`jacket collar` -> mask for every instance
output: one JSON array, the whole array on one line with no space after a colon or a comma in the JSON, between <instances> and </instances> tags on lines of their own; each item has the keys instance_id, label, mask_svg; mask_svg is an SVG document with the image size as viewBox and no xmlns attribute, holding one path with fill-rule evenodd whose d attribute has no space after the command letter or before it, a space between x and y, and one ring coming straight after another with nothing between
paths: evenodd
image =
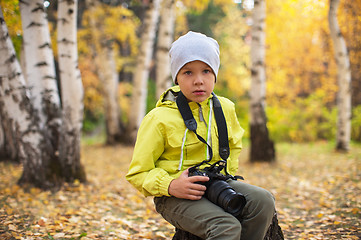
<instances>
[{"instance_id":1,"label":"jacket collar","mask_svg":"<svg viewBox=\"0 0 361 240\"><path fill-rule=\"evenodd\" d=\"M156 107L165 106L177 108L176 102L176 98L178 94L180 91L180 89L178 85L174 86L165 91L160 97L156 105ZM208 106L209 100L210 98L211 100L212 96L211 94L207 99L200 103L193 102L189 102L189 105L192 110L194 109L198 109L200 105L202 108Z\"/></svg>"}]
</instances>

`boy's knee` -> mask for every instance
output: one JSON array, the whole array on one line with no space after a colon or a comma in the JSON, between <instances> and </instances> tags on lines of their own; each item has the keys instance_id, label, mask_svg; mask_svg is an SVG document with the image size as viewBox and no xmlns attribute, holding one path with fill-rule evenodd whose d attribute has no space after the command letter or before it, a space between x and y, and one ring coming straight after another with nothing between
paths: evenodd
<instances>
[{"instance_id":1,"label":"boy's knee","mask_svg":"<svg viewBox=\"0 0 361 240\"><path fill-rule=\"evenodd\" d=\"M267 216L273 216L273 215L275 211L275 199L273 195L268 191L262 188L258 188L254 193L252 197L253 205L252 203L254 210L255 210Z\"/></svg>"},{"instance_id":2,"label":"boy's knee","mask_svg":"<svg viewBox=\"0 0 361 240\"><path fill-rule=\"evenodd\" d=\"M275 199L273 195L267 190L261 188L261 189L258 194L260 196L258 196L260 200L265 206L272 207L274 208L275 204Z\"/></svg>"},{"instance_id":3,"label":"boy's knee","mask_svg":"<svg viewBox=\"0 0 361 240\"><path fill-rule=\"evenodd\" d=\"M214 220L216 221L211 224L210 225L209 230L207 233L207 239L228 239L240 239L242 228L241 224L238 219L237 219L231 215L228 215L221 218L216 219Z\"/></svg>"}]
</instances>

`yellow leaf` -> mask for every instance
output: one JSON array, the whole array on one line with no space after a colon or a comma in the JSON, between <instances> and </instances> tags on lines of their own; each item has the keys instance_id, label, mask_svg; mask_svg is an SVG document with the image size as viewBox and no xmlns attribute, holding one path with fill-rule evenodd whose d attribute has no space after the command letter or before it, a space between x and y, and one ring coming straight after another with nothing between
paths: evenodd
<instances>
[{"instance_id":1,"label":"yellow leaf","mask_svg":"<svg viewBox=\"0 0 361 240\"><path fill-rule=\"evenodd\" d=\"M30 189L30 193L32 194L36 194L40 193L40 189L36 188L34 188L34 187Z\"/></svg>"},{"instance_id":2,"label":"yellow leaf","mask_svg":"<svg viewBox=\"0 0 361 240\"><path fill-rule=\"evenodd\" d=\"M64 222L64 221L67 222L68 220L69 219L63 216L59 216L61 217L59 219ZM72 210L71 212L73 212Z\"/></svg>"},{"instance_id":3,"label":"yellow leaf","mask_svg":"<svg viewBox=\"0 0 361 240\"><path fill-rule=\"evenodd\" d=\"M6 188L4 189L5 193L9 194L10 192L10 188Z\"/></svg>"},{"instance_id":4,"label":"yellow leaf","mask_svg":"<svg viewBox=\"0 0 361 240\"><path fill-rule=\"evenodd\" d=\"M101 200L105 200L107 198L105 194L102 194L100 197Z\"/></svg>"},{"instance_id":5,"label":"yellow leaf","mask_svg":"<svg viewBox=\"0 0 361 240\"><path fill-rule=\"evenodd\" d=\"M7 215L11 215L13 213L13 209L9 208L6 208L6 211Z\"/></svg>"}]
</instances>

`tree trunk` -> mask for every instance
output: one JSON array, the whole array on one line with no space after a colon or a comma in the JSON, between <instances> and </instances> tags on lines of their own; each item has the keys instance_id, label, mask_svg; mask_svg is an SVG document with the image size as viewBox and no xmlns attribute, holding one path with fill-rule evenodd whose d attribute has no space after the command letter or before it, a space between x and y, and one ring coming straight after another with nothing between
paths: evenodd
<instances>
[{"instance_id":1,"label":"tree trunk","mask_svg":"<svg viewBox=\"0 0 361 240\"><path fill-rule=\"evenodd\" d=\"M16 162L20 162L16 144L16 140L14 135L13 126L11 122L12 121L9 121L8 117L4 115L5 113L0 110L0 159L4 159L9 160ZM0 75L4 80L7 79L7 76L3 75L0 74Z\"/></svg>"},{"instance_id":2,"label":"tree trunk","mask_svg":"<svg viewBox=\"0 0 361 240\"><path fill-rule=\"evenodd\" d=\"M6 142L5 131L6 128L11 129L11 125L10 127L6 127L4 120L1 116L1 109L0 111L0 161L5 160L9 160L11 159L10 155L11 153L7 148ZM5 77L0 74L0 78ZM1 42L0 45L1 47ZM0 101L1 103L1 98ZM1 54L1 50L0 52ZM15 150L14 152L16 152Z\"/></svg>"},{"instance_id":3,"label":"tree trunk","mask_svg":"<svg viewBox=\"0 0 361 240\"><path fill-rule=\"evenodd\" d=\"M267 127L267 120L265 112L265 93L266 89L265 85L266 81L264 58L265 60L265 28L266 6L265 0L256 0L254 3L254 7L252 15L253 22L252 29L251 56L251 73L252 77L250 95L250 129L251 143L250 160L251 162L262 161L270 162L275 160L275 154L274 143L270 140Z\"/></svg>"},{"instance_id":4,"label":"tree trunk","mask_svg":"<svg viewBox=\"0 0 361 240\"><path fill-rule=\"evenodd\" d=\"M43 170L49 168L52 173L46 176L46 181L53 181L57 184L62 181L59 172L60 168L59 149L59 132L61 124L61 113L60 100L57 86L53 52L52 51L47 18L43 4L43 0L26 0L19 1L23 33L23 41L25 60L27 86L30 91L32 106L37 115L39 123L40 130L43 136L43 140L42 144L46 145L47 153L43 157L38 159L38 165L32 165L28 167L23 167L23 175L20 180L20 184L27 183L34 184L31 180L38 177L35 176L40 169L31 169L32 166L40 167ZM50 176L54 173L57 176Z\"/></svg>"},{"instance_id":5,"label":"tree trunk","mask_svg":"<svg viewBox=\"0 0 361 240\"><path fill-rule=\"evenodd\" d=\"M7 116L5 114L1 109L6 107L2 106L3 102L0 98L0 160L10 160L15 162L19 162L19 158L14 134L13 127ZM7 49L7 45L12 43L6 41L9 41L8 36L6 36L7 30L5 23L1 17L1 28L0 33L1 31L0 40L0 55L4 58L0 60L0 78L7 80L8 78L8 71L7 60L6 58L10 56ZM2 84L0 81L0 88ZM0 10L1 12L1 5Z\"/></svg>"},{"instance_id":6,"label":"tree trunk","mask_svg":"<svg viewBox=\"0 0 361 240\"><path fill-rule=\"evenodd\" d=\"M25 86L25 81L10 38L8 32L1 10L0 21L1 26L0 31L0 112L2 123L6 123L6 128L14 138L17 154L23 166L23 173L18 184L29 184L46 189L56 186L56 179L53 178L52 171L55 167L52 162L50 156L52 149L50 144L45 137L45 132L40 129L39 112L34 109L30 100L30 92Z\"/></svg>"},{"instance_id":7,"label":"tree trunk","mask_svg":"<svg viewBox=\"0 0 361 240\"><path fill-rule=\"evenodd\" d=\"M5 146L5 137L3 128L2 124L1 113L0 115L0 161L5 158L7 154L6 155Z\"/></svg>"},{"instance_id":8,"label":"tree trunk","mask_svg":"<svg viewBox=\"0 0 361 240\"><path fill-rule=\"evenodd\" d=\"M161 6L160 21L158 35L158 43L156 55L156 96L159 97L167 89L172 85L171 73L170 72L170 67L169 50L173 40L175 19L175 0L163 0Z\"/></svg>"},{"instance_id":9,"label":"tree trunk","mask_svg":"<svg viewBox=\"0 0 361 240\"><path fill-rule=\"evenodd\" d=\"M47 18L43 5L43 0L25 0L20 2L21 21L22 21L24 51L26 66L26 74L25 78L33 98L33 106L39 113L41 128L46 127L51 139L55 152L58 148L59 128L61 124L61 115L60 100L57 86L53 52L52 52L50 36Z\"/></svg>"},{"instance_id":10,"label":"tree trunk","mask_svg":"<svg viewBox=\"0 0 361 240\"><path fill-rule=\"evenodd\" d=\"M133 141L135 141L137 132L141 122L146 112L146 102L148 89L148 83L149 71L152 57L154 41L156 32L156 24L158 20L159 14L159 10L160 0L151 0L149 4L144 21L144 30L141 37L141 42L140 51L138 56L137 61L136 71L134 75L134 81L132 97L132 105L128 129L129 135Z\"/></svg>"},{"instance_id":11,"label":"tree trunk","mask_svg":"<svg viewBox=\"0 0 361 240\"><path fill-rule=\"evenodd\" d=\"M77 41L77 1L71 0L58 2L58 22L57 27L58 57L62 99L62 121L59 151L62 168L62 173L65 181L72 182L76 179L82 181L86 180L84 169L80 162L80 145L83 115L83 87L80 72L78 68Z\"/></svg>"},{"instance_id":12,"label":"tree trunk","mask_svg":"<svg viewBox=\"0 0 361 240\"><path fill-rule=\"evenodd\" d=\"M270 226L264 238L264 240L283 240L284 238L282 230L278 223L277 213L275 213ZM199 237L190 233L176 228L176 230L175 234L172 239L175 240L202 240Z\"/></svg>"},{"instance_id":13,"label":"tree trunk","mask_svg":"<svg viewBox=\"0 0 361 240\"><path fill-rule=\"evenodd\" d=\"M103 44L102 50L99 54L98 63L99 68L98 75L101 79L104 99L106 134L106 143L111 145L119 142L122 131L120 127L120 111L118 101L118 78L116 68L113 44L109 42L107 44Z\"/></svg>"},{"instance_id":14,"label":"tree trunk","mask_svg":"<svg viewBox=\"0 0 361 240\"><path fill-rule=\"evenodd\" d=\"M346 44L339 27L337 19L337 11L339 4L339 0L330 0L330 5L328 18L329 22L330 32L334 46L334 53L337 66L337 71L338 91L337 102L338 112L337 123L336 150L341 151L349 151L349 146L351 135L351 76L350 63L348 54Z\"/></svg>"},{"instance_id":15,"label":"tree trunk","mask_svg":"<svg viewBox=\"0 0 361 240\"><path fill-rule=\"evenodd\" d=\"M99 78L102 85L102 95L104 99L105 129L106 127L106 144L115 144L122 140L126 141L123 136L124 132L121 126L121 119L120 114L121 114L118 101L118 74L117 74L114 43L115 39L104 38L104 27L102 22L95 18L91 17L89 21L92 28L92 36L94 44L92 47L94 57L97 68L96 73ZM89 12L96 12L96 9L102 7L97 1L87 0L86 4Z\"/></svg>"}]
</instances>

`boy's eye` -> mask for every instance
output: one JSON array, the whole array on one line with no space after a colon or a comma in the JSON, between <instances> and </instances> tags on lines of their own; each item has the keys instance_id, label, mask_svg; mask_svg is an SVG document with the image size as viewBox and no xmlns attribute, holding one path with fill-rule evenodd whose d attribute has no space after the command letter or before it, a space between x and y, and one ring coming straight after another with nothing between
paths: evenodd
<instances>
[{"instance_id":1,"label":"boy's eye","mask_svg":"<svg viewBox=\"0 0 361 240\"><path fill-rule=\"evenodd\" d=\"M205 69L203 72L207 74L212 72L208 69Z\"/></svg>"},{"instance_id":2,"label":"boy's eye","mask_svg":"<svg viewBox=\"0 0 361 240\"><path fill-rule=\"evenodd\" d=\"M184 73L184 74L189 75L191 75L192 72L191 71L187 71L185 72Z\"/></svg>"}]
</instances>

